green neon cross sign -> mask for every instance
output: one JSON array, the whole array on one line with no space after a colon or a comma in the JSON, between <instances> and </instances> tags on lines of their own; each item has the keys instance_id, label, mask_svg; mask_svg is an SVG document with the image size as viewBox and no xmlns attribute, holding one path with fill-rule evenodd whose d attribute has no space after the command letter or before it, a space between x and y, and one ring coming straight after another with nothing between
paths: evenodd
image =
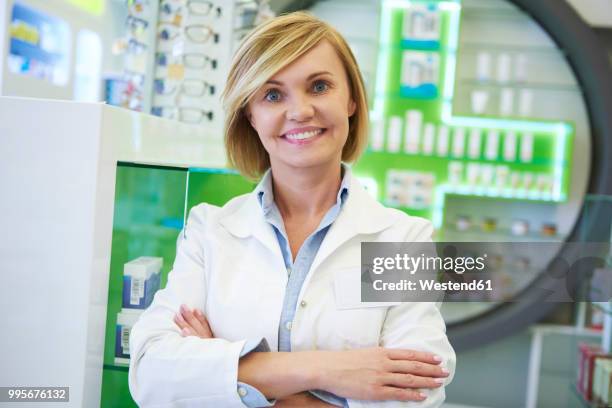
<instances>
[{"instance_id":1,"label":"green neon cross sign","mask_svg":"<svg viewBox=\"0 0 612 408\"><path fill-rule=\"evenodd\" d=\"M355 167L355 174L371 187L385 203L431 219L438 229L442 223L446 194L490 197L502 199L561 202L567 199L571 145L574 134L574 126L568 122L453 115L453 107L461 6L460 0L425 1L385 0L382 6L379 50L374 107L371 113L373 128L369 150ZM437 35L431 36L422 28L428 25L437 26ZM410 38L410 30L415 31L414 27L425 33L421 38ZM421 12L435 16L424 22Z\"/></svg>"}]
</instances>

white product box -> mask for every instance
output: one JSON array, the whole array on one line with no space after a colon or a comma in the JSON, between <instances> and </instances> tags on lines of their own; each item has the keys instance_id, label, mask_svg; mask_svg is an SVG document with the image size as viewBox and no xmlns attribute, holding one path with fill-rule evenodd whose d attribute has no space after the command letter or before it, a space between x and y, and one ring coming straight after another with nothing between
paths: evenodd
<instances>
[{"instance_id":1,"label":"white product box","mask_svg":"<svg viewBox=\"0 0 612 408\"><path fill-rule=\"evenodd\" d=\"M401 140L402 126L402 118L397 116L393 116L389 118L388 134L387 143L387 151L392 153L396 153L400 151Z\"/></svg>"},{"instance_id":2,"label":"white product box","mask_svg":"<svg viewBox=\"0 0 612 408\"><path fill-rule=\"evenodd\" d=\"M505 161L515 161L517 152L517 139L516 135L514 131L508 131L504 136L503 157Z\"/></svg>"},{"instance_id":3,"label":"white product box","mask_svg":"<svg viewBox=\"0 0 612 408\"><path fill-rule=\"evenodd\" d=\"M468 144L468 157L472 159L476 159L480 157L481 151L481 129L475 128L470 130L470 134Z\"/></svg>"},{"instance_id":4,"label":"white product box","mask_svg":"<svg viewBox=\"0 0 612 408\"><path fill-rule=\"evenodd\" d=\"M436 147L437 155L440 156L447 156L449 148L449 128L444 125L440 125L438 129L438 135Z\"/></svg>"},{"instance_id":5,"label":"white product box","mask_svg":"<svg viewBox=\"0 0 612 408\"><path fill-rule=\"evenodd\" d=\"M476 78L480 81L487 81L491 79L491 54L482 51L477 54L476 69Z\"/></svg>"},{"instance_id":6,"label":"white product box","mask_svg":"<svg viewBox=\"0 0 612 408\"><path fill-rule=\"evenodd\" d=\"M486 90L473 90L471 93L471 107L472 113L477 114L483 114L486 110L489 94Z\"/></svg>"},{"instance_id":7,"label":"white product box","mask_svg":"<svg viewBox=\"0 0 612 408\"><path fill-rule=\"evenodd\" d=\"M429 84L437 86L439 78L439 55L433 52L415 51L404 51L402 59L401 76L401 85L411 88L418 88L424 85Z\"/></svg>"},{"instance_id":8,"label":"white product box","mask_svg":"<svg viewBox=\"0 0 612 408\"><path fill-rule=\"evenodd\" d=\"M452 148L452 152L453 156L458 158L464 156L465 152L465 132L466 132L464 128L455 128L453 134Z\"/></svg>"},{"instance_id":9,"label":"white product box","mask_svg":"<svg viewBox=\"0 0 612 408\"><path fill-rule=\"evenodd\" d=\"M422 150L423 154L427 155L431 155L433 153L435 137L436 128L434 124L430 123L426 123L424 127L423 139Z\"/></svg>"},{"instance_id":10,"label":"white product box","mask_svg":"<svg viewBox=\"0 0 612 408\"><path fill-rule=\"evenodd\" d=\"M495 183L497 187L501 188L505 187L508 182L508 177L510 172L508 167L506 166L496 166L495 171Z\"/></svg>"},{"instance_id":11,"label":"white product box","mask_svg":"<svg viewBox=\"0 0 612 408\"><path fill-rule=\"evenodd\" d=\"M514 108L513 110L514 104L514 90L511 88L502 88L500 95L500 115L505 116L509 116L513 114Z\"/></svg>"},{"instance_id":12,"label":"white product box","mask_svg":"<svg viewBox=\"0 0 612 408\"><path fill-rule=\"evenodd\" d=\"M499 147L499 143L500 135L498 130L489 130L486 137L485 158L488 160L496 160L498 157Z\"/></svg>"},{"instance_id":13,"label":"white product box","mask_svg":"<svg viewBox=\"0 0 612 408\"><path fill-rule=\"evenodd\" d=\"M519 185L521 180L521 176L519 172L515 171L511 171L513 172L510 172L509 179L511 188L515 189L518 188Z\"/></svg>"},{"instance_id":14,"label":"white product box","mask_svg":"<svg viewBox=\"0 0 612 408\"><path fill-rule=\"evenodd\" d=\"M493 183L494 175L494 166L490 164L484 164L480 166L480 170L481 174L480 181L482 185L489 186Z\"/></svg>"},{"instance_id":15,"label":"white product box","mask_svg":"<svg viewBox=\"0 0 612 408\"><path fill-rule=\"evenodd\" d=\"M417 154L419 151L421 127L422 127L423 113L419 110L410 110L406 112L406 125L405 129L404 150L406 153L413 154Z\"/></svg>"},{"instance_id":16,"label":"white product box","mask_svg":"<svg viewBox=\"0 0 612 408\"><path fill-rule=\"evenodd\" d=\"M534 142L534 138L533 133L529 132L522 134L521 138L520 151L520 160L523 162L531 162L533 159Z\"/></svg>"},{"instance_id":17,"label":"white product box","mask_svg":"<svg viewBox=\"0 0 612 408\"><path fill-rule=\"evenodd\" d=\"M371 144L371 149L374 151L382 151L384 148L384 121L380 119L376 119L378 120L373 121L372 125Z\"/></svg>"},{"instance_id":18,"label":"white product box","mask_svg":"<svg viewBox=\"0 0 612 408\"><path fill-rule=\"evenodd\" d=\"M550 176L546 174L542 173L540 173L537 177L536 183L536 187L540 192L545 193L550 193L551 191L552 185Z\"/></svg>"},{"instance_id":19,"label":"white product box","mask_svg":"<svg viewBox=\"0 0 612 408\"><path fill-rule=\"evenodd\" d=\"M160 288L160 277L163 260L161 257L151 257L143 256L128 262L124 264L123 279L123 308L145 309L149 306L155 293Z\"/></svg>"},{"instance_id":20,"label":"white product box","mask_svg":"<svg viewBox=\"0 0 612 408\"><path fill-rule=\"evenodd\" d=\"M129 364L130 357L129 342L131 330L139 318L143 311L142 310L128 309L122 309L120 313L117 314L115 346L115 356L114 360L115 364L125 365Z\"/></svg>"},{"instance_id":21,"label":"white product box","mask_svg":"<svg viewBox=\"0 0 612 408\"><path fill-rule=\"evenodd\" d=\"M403 29L402 34L403 39L412 40L428 40L432 41L439 40L440 34L440 10L437 8L431 8L426 4L413 3L405 10L402 28Z\"/></svg>"},{"instance_id":22,"label":"white product box","mask_svg":"<svg viewBox=\"0 0 612 408\"><path fill-rule=\"evenodd\" d=\"M467 182L470 186L474 187L479 181L479 180L481 173L481 169L479 164L477 163L469 163L468 162L466 174L467 172Z\"/></svg>"},{"instance_id":23,"label":"white product box","mask_svg":"<svg viewBox=\"0 0 612 408\"><path fill-rule=\"evenodd\" d=\"M511 58L509 54L505 53L498 54L497 63L497 80L502 83L510 81L511 77Z\"/></svg>"},{"instance_id":24,"label":"white product box","mask_svg":"<svg viewBox=\"0 0 612 408\"><path fill-rule=\"evenodd\" d=\"M530 172L524 172L523 175L523 185L524 189L529 190L533 187L535 179L534 174Z\"/></svg>"},{"instance_id":25,"label":"white product box","mask_svg":"<svg viewBox=\"0 0 612 408\"><path fill-rule=\"evenodd\" d=\"M451 185L455 186L460 184L462 180L463 176L463 162L450 162L448 165L448 180Z\"/></svg>"},{"instance_id":26,"label":"white product box","mask_svg":"<svg viewBox=\"0 0 612 408\"><path fill-rule=\"evenodd\" d=\"M518 109L520 117L529 117L532 115L534 94L530 89L521 89L519 93L519 104Z\"/></svg>"},{"instance_id":27,"label":"white product box","mask_svg":"<svg viewBox=\"0 0 612 408\"><path fill-rule=\"evenodd\" d=\"M528 75L528 60L526 54L521 53L515 56L515 66L514 77L515 81L520 82L526 82Z\"/></svg>"}]
</instances>

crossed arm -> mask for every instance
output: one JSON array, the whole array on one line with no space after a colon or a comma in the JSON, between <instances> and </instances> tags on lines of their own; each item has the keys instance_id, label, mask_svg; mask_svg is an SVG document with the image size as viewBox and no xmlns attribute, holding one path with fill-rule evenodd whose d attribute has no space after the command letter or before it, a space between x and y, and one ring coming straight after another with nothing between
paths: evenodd
<instances>
[{"instance_id":1,"label":"crossed arm","mask_svg":"<svg viewBox=\"0 0 612 408\"><path fill-rule=\"evenodd\" d=\"M372 348L342 351L282 352L252 352L240 359L238 370L238 381L254 386L269 398L278 399L276 406L313 406L326 407L333 406L318 399L305 391L312 389L320 389L350 398L362 400L372 400L423 401L427 396L418 389L440 387L450 373L440 366L441 359L430 353L398 349L386 349L377 347ZM194 336L206 339L214 337L206 318L199 309L191 310L184 305L174 317L174 321L180 329L183 337Z\"/></svg>"}]
</instances>

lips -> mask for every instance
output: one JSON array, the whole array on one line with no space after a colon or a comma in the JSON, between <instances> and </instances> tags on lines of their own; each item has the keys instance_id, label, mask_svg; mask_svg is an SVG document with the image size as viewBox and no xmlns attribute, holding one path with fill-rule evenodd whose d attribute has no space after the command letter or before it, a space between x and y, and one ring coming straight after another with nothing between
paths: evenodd
<instances>
[{"instance_id":1,"label":"lips","mask_svg":"<svg viewBox=\"0 0 612 408\"><path fill-rule=\"evenodd\" d=\"M281 137L291 144L303 145L315 140L324 133L325 133L326 129L324 128L303 128L299 129L296 129L286 133Z\"/></svg>"},{"instance_id":2,"label":"lips","mask_svg":"<svg viewBox=\"0 0 612 408\"><path fill-rule=\"evenodd\" d=\"M316 126L305 126L303 127L297 127L289 130L283 134L281 135L284 136L288 136L303 133L314 131L326 130L324 128Z\"/></svg>"}]
</instances>

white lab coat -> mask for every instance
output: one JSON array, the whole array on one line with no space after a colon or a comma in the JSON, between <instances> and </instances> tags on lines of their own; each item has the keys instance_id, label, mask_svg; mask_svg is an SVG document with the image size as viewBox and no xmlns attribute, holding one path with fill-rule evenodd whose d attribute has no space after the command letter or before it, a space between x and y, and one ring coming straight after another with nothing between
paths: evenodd
<instances>
[{"instance_id":1,"label":"white lab coat","mask_svg":"<svg viewBox=\"0 0 612 408\"><path fill-rule=\"evenodd\" d=\"M237 372L240 353L246 341L265 338L273 351L277 350L279 323L288 276L273 228L265 221L261 207L254 192L233 199L221 208L202 203L191 210L185 229L179 237L175 262L166 287L155 295L153 302L131 329L129 387L135 402L145 407L245 407L237 391ZM329 350L377 346L412 349L433 352L443 358L443 365L451 372L447 384L453 377L455 366L455 354L446 337L444 322L439 312L439 305L433 302L380 304L360 303L360 245L362 241L411 242L430 241L433 228L428 221L383 206L371 197L351 175L350 192L341 212L324 239L301 289L291 331L291 347L293 351L324 349ZM216 338L181 337L173 318L182 303L204 311ZM429 396L424 402L375 402L348 400L350 407L438 407L445 398L444 388L423 391Z\"/></svg>"}]
</instances>

